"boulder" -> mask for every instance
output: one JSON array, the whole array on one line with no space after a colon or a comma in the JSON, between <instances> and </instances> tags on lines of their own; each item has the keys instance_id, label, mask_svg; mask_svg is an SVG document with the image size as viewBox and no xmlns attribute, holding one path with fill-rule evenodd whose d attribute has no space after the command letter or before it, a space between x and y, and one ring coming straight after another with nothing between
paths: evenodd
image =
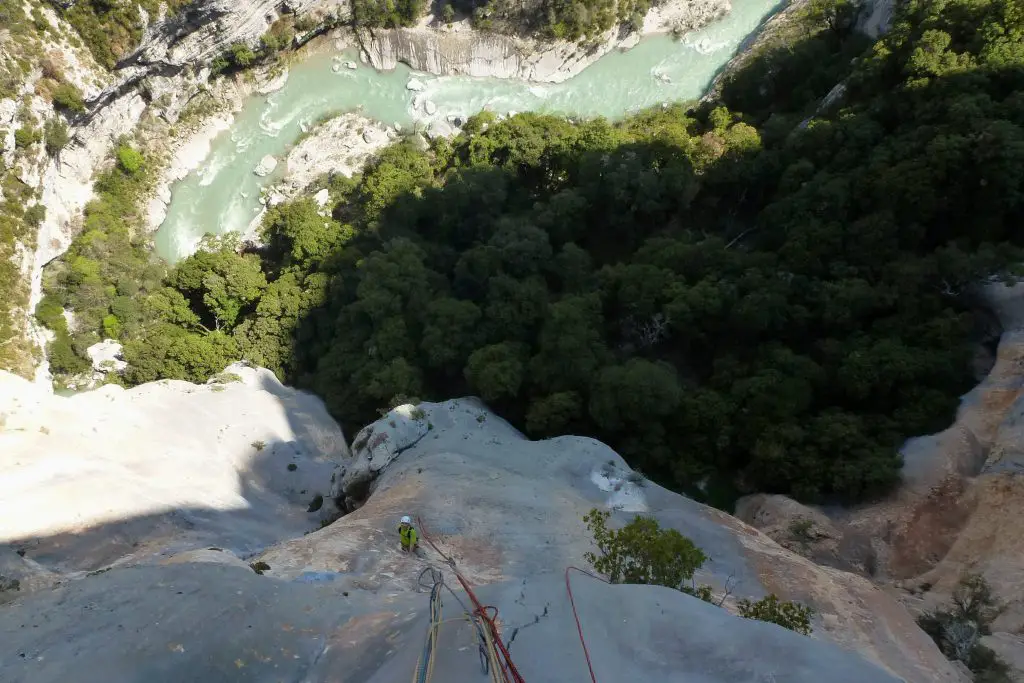
<instances>
[{"instance_id":1,"label":"boulder","mask_svg":"<svg viewBox=\"0 0 1024 683\"><path fill-rule=\"evenodd\" d=\"M92 362L93 370L103 373L114 372L123 372L127 367L127 363L122 358L123 346L115 340L106 339L87 348L87 354Z\"/></svg>"},{"instance_id":2,"label":"boulder","mask_svg":"<svg viewBox=\"0 0 1024 683\"><path fill-rule=\"evenodd\" d=\"M254 170L255 175L262 177L268 176L269 174L273 172L277 165L278 161L273 155L265 155Z\"/></svg>"},{"instance_id":3,"label":"boulder","mask_svg":"<svg viewBox=\"0 0 1024 683\"><path fill-rule=\"evenodd\" d=\"M455 129L445 121L441 120L433 120L427 128L427 136L432 139L451 136L455 133Z\"/></svg>"},{"instance_id":4,"label":"boulder","mask_svg":"<svg viewBox=\"0 0 1024 683\"><path fill-rule=\"evenodd\" d=\"M427 115L432 116L437 113L437 105L433 101L429 100L425 100L423 104L424 110Z\"/></svg>"},{"instance_id":5,"label":"boulder","mask_svg":"<svg viewBox=\"0 0 1024 683\"><path fill-rule=\"evenodd\" d=\"M406 85L406 89L410 91L417 92L423 91L426 87L424 83L418 79L413 78L408 81Z\"/></svg>"},{"instance_id":6,"label":"boulder","mask_svg":"<svg viewBox=\"0 0 1024 683\"><path fill-rule=\"evenodd\" d=\"M322 208L328 205L330 197L330 191L326 188L322 188L312 197L318 206Z\"/></svg>"}]
</instances>

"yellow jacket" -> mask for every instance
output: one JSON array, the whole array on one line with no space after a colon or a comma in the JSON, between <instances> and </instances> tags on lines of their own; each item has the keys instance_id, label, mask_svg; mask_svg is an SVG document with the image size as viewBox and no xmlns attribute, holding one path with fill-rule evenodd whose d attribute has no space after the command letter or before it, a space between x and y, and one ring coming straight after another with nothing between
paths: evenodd
<instances>
[{"instance_id":1,"label":"yellow jacket","mask_svg":"<svg viewBox=\"0 0 1024 683\"><path fill-rule=\"evenodd\" d=\"M416 529L411 525L400 525L398 529L401 541L401 545L403 549L411 549L416 547L418 539Z\"/></svg>"}]
</instances>

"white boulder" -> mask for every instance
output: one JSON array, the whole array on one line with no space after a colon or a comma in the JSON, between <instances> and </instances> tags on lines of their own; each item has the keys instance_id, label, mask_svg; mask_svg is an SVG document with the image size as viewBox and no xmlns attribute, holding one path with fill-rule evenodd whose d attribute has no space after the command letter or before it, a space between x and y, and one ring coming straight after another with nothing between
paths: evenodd
<instances>
[{"instance_id":1,"label":"white boulder","mask_svg":"<svg viewBox=\"0 0 1024 683\"><path fill-rule=\"evenodd\" d=\"M406 88L407 90L415 92L419 92L424 90L426 86L423 82L415 78L413 78L408 81Z\"/></svg>"},{"instance_id":2,"label":"white boulder","mask_svg":"<svg viewBox=\"0 0 1024 683\"><path fill-rule=\"evenodd\" d=\"M254 170L254 172L257 176L264 177L273 172L277 165L277 159L272 155L265 155Z\"/></svg>"},{"instance_id":3,"label":"white boulder","mask_svg":"<svg viewBox=\"0 0 1024 683\"><path fill-rule=\"evenodd\" d=\"M114 340L110 339L106 339L101 342L94 344L87 349L87 353L92 363L93 369L100 373L115 372L123 372L127 367L127 363L123 360L122 355L123 348L121 344Z\"/></svg>"}]
</instances>

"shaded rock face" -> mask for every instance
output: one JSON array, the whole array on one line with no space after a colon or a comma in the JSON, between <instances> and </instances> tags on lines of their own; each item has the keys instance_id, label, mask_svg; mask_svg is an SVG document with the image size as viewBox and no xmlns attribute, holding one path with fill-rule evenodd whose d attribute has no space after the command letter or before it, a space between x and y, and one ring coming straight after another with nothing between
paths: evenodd
<instances>
[{"instance_id":1,"label":"shaded rock face","mask_svg":"<svg viewBox=\"0 0 1024 683\"><path fill-rule=\"evenodd\" d=\"M11 683L122 682L172 683L185 680L197 683L299 680L310 682L385 683L408 680L415 669L427 627L427 593L409 594L388 599L362 592L345 595L330 584L275 581L241 568L201 564L119 569L0 609L0 646L5 656L5 680ZM612 586L579 576L573 578L573 591L594 669L603 680L648 683L682 680L704 683L749 683L778 680L796 683L895 683L899 680L833 645L818 642L769 624L743 620L675 590L648 586ZM479 588L480 601L497 607L516 667L530 683L556 683L587 679L587 670L562 576L552 575L524 584L498 584ZM452 681L484 680L472 627L458 616L463 612L455 598L446 592L442 616L454 617L440 629L433 680Z\"/></svg>"},{"instance_id":2,"label":"shaded rock face","mask_svg":"<svg viewBox=\"0 0 1024 683\"><path fill-rule=\"evenodd\" d=\"M52 396L24 380L0 373L0 497L0 541L51 571L91 571L111 564L213 545L244 555L317 527L319 520L334 513L331 504L311 515L306 511L313 496L328 493L331 471L348 451L342 433L317 398L282 386L269 371L233 365L217 384L199 385L173 381L153 383L126 390L113 385L67 398Z\"/></svg>"},{"instance_id":3,"label":"shaded rock face","mask_svg":"<svg viewBox=\"0 0 1024 683\"><path fill-rule=\"evenodd\" d=\"M338 681L387 683L411 676L426 632L428 568L437 569L451 587L458 582L427 540L452 557L484 603L498 607L500 632L527 681L584 680L587 674L565 586L565 567L585 564L583 554L592 548L581 516L592 507L612 507L620 524L641 510L692 538L711 558L697 580L732 590L723 610L668 588L609 585L575 572L569 576L591 657L602 680L736 682L764 681L878 683L963 681L903 609L867 581L796 556L738 520L643 481L611 449L592 439L566 437L532 443L474 399L400 407L356 435L351 456L318 399L280 386L266 371L233 366L241 381L203 386L163 381L127 391L110 388L64 400L29 393L20 385L0 383L5 426L0 436L5 471L2 519L1 571L33 582L31 590L16 590L0 610L0 651L5 681L40 683L62 681ZM434 680L473 680L481 674L472 632L455 597L446 592L442 627ZM815 607L814 638L731 615L737 597L759 597L770 591ZM364 499L362 506L320 531L299 535L313 525L290 478L307 473L327 496ZM402 514L413 515L423 537L421 557L399 552L396 524ZM305 448L307 457L283 456L275 439ZM253 546L289 533L295 537L252 555ZM150 514L154 499L165 512L156 522Z\"/></svg>"}]
</instances>

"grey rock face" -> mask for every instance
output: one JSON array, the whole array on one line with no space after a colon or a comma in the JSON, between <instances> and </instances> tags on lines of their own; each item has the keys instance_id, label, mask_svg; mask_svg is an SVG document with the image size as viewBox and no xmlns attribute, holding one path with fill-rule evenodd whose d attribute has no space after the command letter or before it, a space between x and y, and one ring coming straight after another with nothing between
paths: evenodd
<instances>
[{"instance_id":1,"label":"grey rock face","mask_svg":"<svg viewBox=\"0 0 1024 683\"><path fill-rule=\"evenodd\" d=\"M247 569L207 564L118 569L7 606L0 611L0 654L7 683L144 683L257 683L296 680L315 683L344 680L348 683L388 683L411 679L427 628L428 593L411 594L387 601L368 593L344 595L330 583L285 582L258 576ZM610 586L578 574L571 577L573 593L595 672L601 680L646 683L759 683L776 680L792 683L897 683L898 679L836 646L807 638L770 624L739 619L720 609L670 589L646 586ZM531 683L558 683L587 679L587 668L562 575L549 575L528 583L508 582L480 588L478 598L498 609L512 657L524 678ZM458 618L441 626L434 681L483 681L472 627ZM463 610L454 596L445 593L442 617L459 617Z\"/></svg>"},{"instance_id":2,"label":"grey rock face","mask_svg":"<svg viewBox=\"0 0 1024 683\"><path fill-rule=\"evenodd\" d=\"M140 432L132 432L131 476L155 484L175 469L156 465L188 453L159 451L141 435L149 432L158 444L182 437L211 468L184 467L173 493L199 496L195 504L170 510L155 532L144 513L74 534L55 534L5 562L35 581L59 581L59 587L20 591L0 609L0 653L4 683L280 681L378 683L410 680L427 630L426 569L438 569L450 587L458 582L427 539L454 559L483 602L499 609L501 636L529 683L587 680L586 667L565 585L566 566L587 566L583 554L592 547L581 517L593 507L613 509L616 524L642 511L693 539L711 557L697 581L733 590L723 609L667 588L609 585L574 572L569 578L595 670L602 681L730 683L834 683L960 683L961 679L900 606L862 579L797 557L736 520L636 477L614 451L594 440L569 436L532 443L474 398L399 407L360 432L334 472L335 493L366 502L328 527L248 555L252 543L292 529L309 513L293 509L292 475L329 477L324 456L296 460L299 470L260 478L266 464L248 448L257 428L273 430L283 409L296 442L311 442L328 457L339 433L325 422L320 401L281 386L264 370L233 368L243 382L229 382L222 391L173 381L63 400L72 406L129 399ZM434 680L471 681L482 675L472 632L455 597L446 592L437 661ZM731 615L736 597L760 597L771 591L815 608L814 638ZM96 478L76 475L73 488L28 487L20 507L56 508L52 501L116 496L117 489ZM424 538L420 556L400 553L394 526L402 514L414 515ZM245 509L239 509L219 476L225 457L241 483ZM17 410L8 414L19 435L34 433L38 411ZM67 430L42 436L60 437L71 448L77 424L70 420ZM203 435L204 425L222 425L226 435ZM97 539L108 556L97 564ZM75 511L104 516L83 503ZM89 575L68 569L101 567ZM27 449L39 443L14 436ZM145 455L156 456L147 473Z\"/></svg>"}]
</instances>

